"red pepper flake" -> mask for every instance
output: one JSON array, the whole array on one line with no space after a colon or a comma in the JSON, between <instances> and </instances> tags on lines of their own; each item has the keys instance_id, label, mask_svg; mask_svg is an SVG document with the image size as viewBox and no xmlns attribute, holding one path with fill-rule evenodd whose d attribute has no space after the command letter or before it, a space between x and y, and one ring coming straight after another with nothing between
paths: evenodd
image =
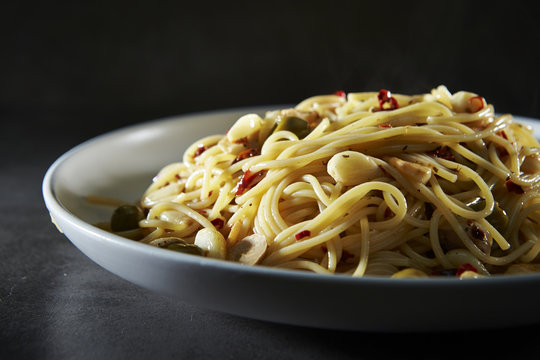
<instances>
[{"instance_id":1,"label":"red pepper flake","mask_svg":"<svg viewBox=\"0 0 540 360\"><path fill-rule=\"evenodd\" d=\"M445 146L444 146L436 149L433 153L434 156L440 158L451 161L455 161L455 159L454 155L449 147Z\"/></svg>"},{"instance_id":2,"label":"red pepper flake","mask_svg":"<svg viewBox=\"0 0 540 360\"><path fill-rule=\"evenodd\" d=\"M215 229L219 229L223 228L224 224L224 220L219 218L214 218L216 219L211 220L211 223L217 228Z\"/></svg>"},{"instance_id":3,"label":"red pepper flake","mask_svg":"<svg viewBox=\"0 0 540 360\"><path fill-rule=\"evenodd\" d=\"M457 269L456 276L459 277L466 271L472 271L476 273L478 273L478 271L474 266L469 263L463 263L465 264L461 264Z\"/></svg>"},{"instance_id":4,"label":"red pepper flake","mask_svg":"<svg viewBox=\"0 0 540 360\"><path fill-rule=\"evenodd\" d=\"M346 98L346 94L345 91L341 90L339 90L335 92L335 95L343 98Z\"/></svg>"},{"instance_id":5,"label":"red pepper flake","mask_svg":"<svg viewBox=\"0 0 540 360\"><path fill-rule=\"evenodd\" d=\"M259 155L259 151L257 149L253 148L249 148L239 153L235 159L232 163L233 164L234 164L240 161L254 156Z\"/></svg>"},{"instance_id":6,"label":"red pepper flake","mask_svg":"<svg viewBox=\"0 0 540 360\"><path fill-rule=\"evenodd\" d=\"M389 90L381 89L378 94L378 99L381 111L393 110L399 108L399 105L397 100L393 97L392 96L390 91Z\"/></svg>"},{"instance_id":7,"label":"red pepper flake","mask_svg":"<svg viewBox=\"0 0 540 360\"><path fill-rule=\"evenodd\" d=\"M255 173L253 173L249 170L247 170L243 175L238 184L236 194L237 196L241 195L247 190L248 190L254 186L261 181L264 177L267 171L263 170Z\"/></svg>"},{"instance_id":8,"label":"red pepper flake","mask_svg":"<svg viewBox=\"0 0 540 360\"><path fill-rule=\"evenodd\" d=\"M508 138L506 132L503 130L500 131L496 133L496 134L502 137L503 139L508 140Z\"/></svg>"},{"instance_id":9,"label":"red pepper flake","mask_svg":"<svg viewBox=\"0 0 540 360\"><path fill-rule=\"evenodd\" d=\"M480 240L484 239L485 235L484 231L474 224L472 224L470 229L472 237L475 239Z\"/></svg>"},{"instance_id":10,"label":"red pepper flake","mask_svg":"<svg viewBox=\"0 0 540 360\"><path fill-rule=\"evenodd\" d=\"M311 235L311 232L308 230L303 230L295 235L296 240L299 241L302 239Z\"/></svg>"},{"instance_id":11,"label":"red pepper flake","mask_svg":"<svg viewBox=\"0 0 540 360\"><path fill-rule=\"evenodd\" d=\"M474 96L476 97L472 97L468 100L469 104L469 108L471 113L473 113L478 112L478 111L483 109L485 105L485 101L483 97L479 96Z\"/></svg>"},{"instance_id":12,"label":"red pepper flake","mask_svg":"<svg viewBox=\"0 0 540 360\"><path fill-rule=\"evenodd\" d=\"M523 188L521 186L514 183L510 180L507 180L505 184L507 189L509 192L513 192L517 194L523 194L524 192Z\"/></svg>"},{"instance_id":13,"label":"red pepper flake","mask_svg":"<svg viewBox=\"0 0 540 360\"><path fill-rule=\"evenodd\" d=\"M382 128L392 128L392 125L390 124L384 123L386 124L380 124L379 127Z\"/></svg>"},{"instance_id":14,"label":"red pepper flake","mask_svg":"<svg viewBox=\"0 0 540 360\"><path fill-rule=\"evenodd\" d=\"M241 138L237 140L233 141L233 143L238 144L242 144L247 147L247 145L249 142L248 138L246 137L242 138Z\"/></svg>"},{"instance_id":15,"label":"red pepper flake","mask_svg":"<svg viewBox=\"0 0 540 360\"><path fill-rule=\"evenodd\" d=\"M198 145L197 149L194 154L193 158L200 156L206 149L207 148L203 145L201 144L199 145Z\"/></svg>"}]
</instances>

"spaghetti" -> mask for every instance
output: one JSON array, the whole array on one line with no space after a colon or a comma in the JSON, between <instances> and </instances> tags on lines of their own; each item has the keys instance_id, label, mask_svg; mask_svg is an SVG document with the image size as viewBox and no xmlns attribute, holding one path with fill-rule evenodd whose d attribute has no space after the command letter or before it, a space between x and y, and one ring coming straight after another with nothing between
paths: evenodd
<instances>
[{"instance_id":1,"label":"spaghetti","mask_svg":"<svg viewBox=\"0 0 540 360\"><path fill-rule=\"evenodd\" d=\"M324 95L308 98L293 108L268 112L263 116L248 114L238 119L225 135L208 136L194 143L185 151L182 161L168 165L158 173L140 201L139 207L144 211L136 229L128 231L141 242L167 248L198 248L202 255L261 265L326 273L339 273L361 276L421 277L450 274L462 277L478 277L496 274L540 271L540 146L529 128L513 121L512 115L496 115L493 106L480 96L463 91L452 94L442 85L426 94L407 96L387 91Z\"/></svg>"}]
</instances>

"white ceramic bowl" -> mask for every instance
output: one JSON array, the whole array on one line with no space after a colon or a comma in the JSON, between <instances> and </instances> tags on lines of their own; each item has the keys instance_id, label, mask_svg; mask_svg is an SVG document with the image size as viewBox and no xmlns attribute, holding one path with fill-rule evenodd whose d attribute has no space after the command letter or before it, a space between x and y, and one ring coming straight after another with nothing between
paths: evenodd
<instances>
[{"instance_id":1,"label":"white ceramic bowl","mask_svg":"<svg viewBox=\"0 0 540 360\"><path fill-rule=\"evenodd\" d=\"M250 112L263 113L278 106L252 109L238 109L189 115L159 120L121 129L85 142L63 155L50 167L43 181L43 194L46 205L56 224L70 241L97 264L127 280L155 292L172 296L197 306L256 319L304 326L348 330L387 331L411 331L476 329L527 324L540 322L540 275L506 276L467 280L440 278L419 279L355 278L339 275L334 276L262 267L255 267L168 251L115 236L92 225L110 218L111 209L87 204L85 197L92 194L118 198L130 202L137 200L160 168L173 161L179 161L186 147L196 140L210 134L222 133L241 115ZM540 122L520 117L515 118L538 128Z\"/></svg>"}]
</instances>

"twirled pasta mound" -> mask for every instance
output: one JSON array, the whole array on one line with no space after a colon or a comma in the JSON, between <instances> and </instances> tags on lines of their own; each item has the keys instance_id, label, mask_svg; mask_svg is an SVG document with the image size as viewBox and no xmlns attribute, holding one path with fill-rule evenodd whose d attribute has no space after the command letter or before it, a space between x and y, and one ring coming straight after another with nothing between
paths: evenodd
<instances>
[{"instance_id":1,"label":"twirled pasta mound","mask_svg":"<svg viewBox=\"0 0 540 360\"><path fill-rule=\"evenodd\" d=\"M511 115L497 115L483 97L463 91L452 94L442 85L426 94L407 96L388 91L333 94L308 98L293 108L268 112L263 116L248 114L238 119L225 135L208 136L194 143L185 151L182 161L168 165L159 172L138 204L145 214L138 219L138 241L162 247L245 263L305 270L321 273L339 273L362 276L420 277L449 274L464 277L477 277L495 274L540 271L540 146L527 126L514 122Z\"/></svg>"}]
</instances>

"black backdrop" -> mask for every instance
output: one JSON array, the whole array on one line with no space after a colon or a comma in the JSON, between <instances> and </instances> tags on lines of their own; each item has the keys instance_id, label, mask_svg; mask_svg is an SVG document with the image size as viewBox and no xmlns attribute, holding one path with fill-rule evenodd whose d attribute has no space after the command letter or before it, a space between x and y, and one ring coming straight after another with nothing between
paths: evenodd
<instances>
[{"instance_id":1,"label":"black backdrop","mask_svg":"<svg viewBox=\"0 0 540 360\"><path fill-rule=\"evenodd\" d=\"M0 111L15 111L92 113L92 122L112 124L105 128L162 116L201 110L241 106L297 102L310 95L338 90L355 91L389 89L395 92L414 93L425 92L440 84L446 84L451 91L468 90L480 93L500 111L540 118L540 51L540 24L529 2L427 1L408 2L372 1L207 2L69 1L20 1L15 4L2 5L0 45Z\"/></svg>"}]
</instances>

